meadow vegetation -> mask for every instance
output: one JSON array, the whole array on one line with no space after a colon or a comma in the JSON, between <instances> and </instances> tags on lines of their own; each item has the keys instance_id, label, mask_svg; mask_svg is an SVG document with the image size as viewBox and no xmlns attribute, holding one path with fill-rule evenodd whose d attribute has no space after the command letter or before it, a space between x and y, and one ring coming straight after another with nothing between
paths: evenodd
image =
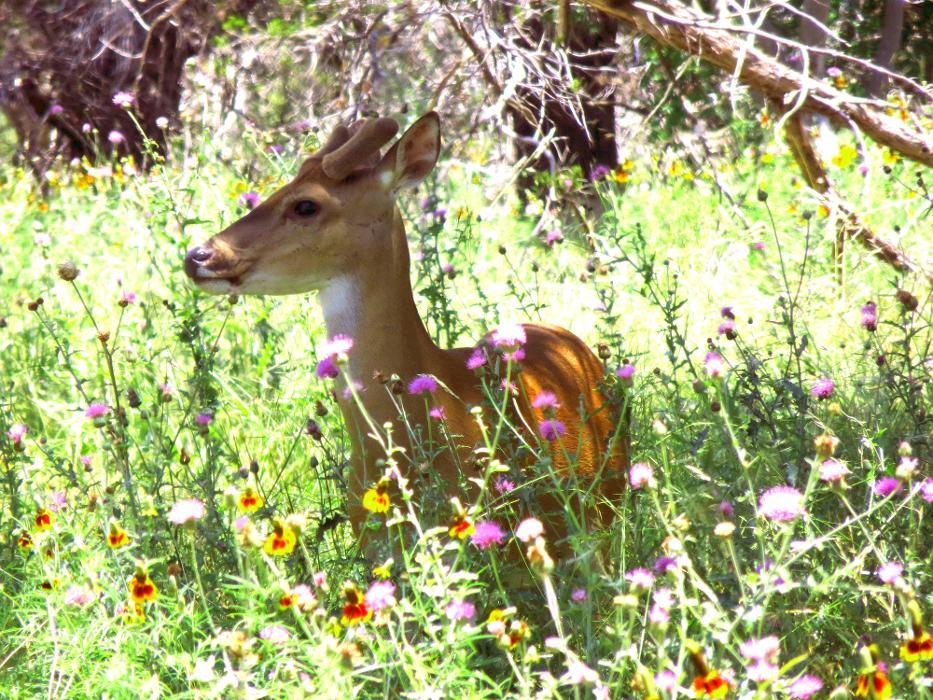
<instances>
[{"instance_id":1,"label":"meadow vegetation","mask_svg":"<svg viewBox=\"0 0 933 700\"><path fill-rule=\"evenodd\" d=\"M246 127L239 152L225 158L193 123L159 166L143 174L129 161L61 163L41 182L12 166L0 167L0 379L0 693L5 697L474 697L721 698L930 697L933 693L933 473L930 466L933 316L928 279L898 273L852 242L834 265L835 220L797 180L790 154L754 120L734 123L720 153L700 163L680 152L633 144L621 168L586 179L569 170L544 183L555 201L516 195L483 136L463 143L452 133L436 174L403 204L413 253L412 280L428 330L442 346L469 345L500 324L525 320L563 325L584 338L606 363L606 392L631 413L632 470L611 527L592 533L576 515L596 508L590 485L556 477L547 456L552 432L518 441L519 425L494 430L471 475L482 487L476 502L420 504L399 478L370 498L374 536L413 541L388 562L362 559L343 513L349 444L332 397L333 382L316 374L327 338L313 296L231 299L205 296L188 283L181 266L185 250L231 222L294 173L313 136L271 149ZM838 182L873 227L930 269L932 198L921 167L824 128L819 142ZM557 543L524 506L530 488L562 493L573 526L567 543ZM477 369L495 411L508 400L488 366ZM385 391L432 391L389 380ZM387 471L408 457L389 451Z\"/></svg>"}]
</instances>

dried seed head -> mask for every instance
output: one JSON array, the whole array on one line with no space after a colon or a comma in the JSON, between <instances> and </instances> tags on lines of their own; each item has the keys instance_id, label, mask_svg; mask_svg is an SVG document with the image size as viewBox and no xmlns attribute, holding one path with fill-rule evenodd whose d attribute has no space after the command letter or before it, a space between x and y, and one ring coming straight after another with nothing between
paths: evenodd
<instances>
[{"instance_id":1,"label":"dried seed head","mask_svg":"<svg viewBox=\"0 0 933 700\"><path fill-rule=\"evenodd\" d=\"M68 282L74 281L79 276L80 272L76 266L72 261L66 261L59 264L57 271L59 278Z\"/></svg>"}]
</instances>

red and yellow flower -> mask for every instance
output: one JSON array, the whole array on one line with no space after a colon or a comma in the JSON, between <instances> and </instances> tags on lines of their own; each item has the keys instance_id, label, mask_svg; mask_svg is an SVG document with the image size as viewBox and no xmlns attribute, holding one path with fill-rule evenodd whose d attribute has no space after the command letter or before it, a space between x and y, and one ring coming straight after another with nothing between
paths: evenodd
<instances>
[{"instance_id":1,"label":"red and yellow flower","mask_svg":"<svg viewBox=\"0 0 933 700\"><path fill-rule=\"evenodd\" d=\"M263 545L263 550L267 555L274 556L289 556L293 551L297 543L297 537L294 531L280 521L274 521L272 533L267 537Z\"/></svg>"},{"instance_id":2,"label":"red and yellow flower","mask_svg":"<svg viewBox=\"0 0 933 700\"><path fill-rule=\"evenodd\" d=\"M112 549L117 549L127 545L130 543L130 539L127 533L114 520L110 524L110 528L107 537L108 546Z\"/></svg>"},{"instance_id":3,"label":"red and yellow flower","mask_svg":"<svg viewBox=\"0 0 933 700\"><path fill-rule=\"evenodd\" d=\"M924 661L933 660L933 636L921 630L919 633L902 644L900 648L900 658L909 663Z\"/></svg>"},{"instance_id":4,"label":"red and yellow flower","mask_svg":"<svg viewBox=\"0 0 933 700\"><path fill-rule=\"evenodd\" d=\"M42 508L37 513L34 520L35 526L38 531L43 531L51 529L54 519L54 514L50 511L48 509Z\"/></svg>"},{"instance_id":5,"label":"red and yellow flower","mask_svg":"<svg viewBox=\"0 0 933 700\"><path fill-rule=\"evenodd\" d=\"M381 479L376 485L365 492L363 496L362 503L363 507L367 510L374 513L381 514L388 512L391 502L388 493L389 480L385 479Z\"/></svg>"},{"instance_id":6,"label":"red and yellow flower","mask_svg":"<svg viewBox=\"0 0 933 700\"><path fill-rule=\"evenodd\" d=\"M857 680L855 692L855 697L868 697L869 695L875 700L886 700L891 697L892 691L892 685L885 671L878 670L874 672L860 675Z\"/></svg>"},{"instance_id":7,"label":"red and yellow flower","mask_svg":"<svg viewBox=\"0 0 933 700\"><path fill-rule=\"evenodd\" d=\"M151 579L146 571L142 569L137 569L137 572L129 579L128 586L131 602L138 604L148 601L155 600L158 596L158 589Z\"/></svg>"},{"instance_id":8,"label":"red and yellow flower","mask_svg":"<svg viewBox=\"0 0 933 700\"><path fill-rule=\"evenodd\" d=\"M238 506L240 510L247 513L251 513L261 508L264 504L264 498L251 486L247 486L240 494L238 500Z\"/></svg>"},{"instance_id":9,"label":"red and yellow flower","mask_svg":"<svg viewBox=\"0 0 933 700\"><path fill-rule=\"evenodd\" d=\"M342 612L341 623L345 626L350 626L367 622L372 618L373 612L366 602L363 594L353 582L346 582L343 591L345 601Z\"/></svg>"},{"instance_id":10,"label":"red and yellow flower","mask_svg":"<svg viewBox=\"0 0 933 700\"><path fill-rule=\"evenodd\" d=\"M695 695L699 698L723 698L728 694L730 686L727 680L716 670L710 670L706 673L695 677L692 684Z\"/></svg>"},{"instance_id":11,"label":"red and yellow flower","mask_svg":"<svg viewBox=\"0 0 933 700\"><path fill-rule=\"evenodd\" d=\"M26 531L21 531L17 538L17 544L22 552L26 552L31 550L34 546L34 542L31 535Z\"/></svg>"},{"instance_id":12,"label":"red and yellow flower","mask_svg":"<svg viewBox=\"0 0 933 700\"><path fill-rule=\"evenodd\" d=\"M475 524L461 504L458 498L454 498L452 501L455 513L450 523L449 532L449 537L457 539L464 540L475 532Z\"/></svg>"}]
</instances>

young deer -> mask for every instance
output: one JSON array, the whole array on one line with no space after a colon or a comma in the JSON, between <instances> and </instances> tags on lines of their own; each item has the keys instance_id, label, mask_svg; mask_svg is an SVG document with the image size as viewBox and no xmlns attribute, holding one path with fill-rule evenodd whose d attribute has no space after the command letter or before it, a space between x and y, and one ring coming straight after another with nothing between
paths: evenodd
<instances>
[{"instance_id":1,"label":"young deer","mask_svg":"<svg viewBox=\"0 0 933 700\"><path fill-rule=\"evenodd\" d=\"M399 127L392 118L359 121L350 129L338 125L324 147L305 160L296 178L232 225L187 253L184 270L200 289L213 294L294 294L318 290L329 338L343 333L355 340L347 365L348 375L361 386L357 394L376 427L391 421L395 442L410 449L395 400L402 403L410 423L425 425L429 419L422 396L391 396L376 378L397 375L406 384L419 374L433 375L441 385L431 402L443 408L447 430L460 447L445 452L420 469L435 472L449 496L463 493L468 478L477 476L466 459L483 438L470 408L484 403L478 376L465 365L474 348L441 349L432 341L416 309L409 274L409 251L402 217L394 199L401 190L418 185L435 166L440 146L439 117L433 111L419 118L382 157L379 149L394 137ZM587 480L599 476L599 493L608 500L622 491L627 464L626 437L598 385L604 377L604 367L590 349L571 332L557 327L527 324L520 378L525 397L516 401L520 422L536 431L544 413L530 406L528 399L552 391L560 405L555 416L566 426L566 433L551 445L552 463L559 474L566 475L569 456L575 456L577 474ZM369 425L353 400L337 399L350 434L352 450L349 490L350 519L358 533L366 517L361 498L384 474L377 460L384 457L371 437ZM563 507L553 488L539 497L533 514L542 518L559 513ZM418 467L399 465L405 477L417 477ZM536 444L540 436L531 434L524 438Z\"/></svg>"}]
</instances>

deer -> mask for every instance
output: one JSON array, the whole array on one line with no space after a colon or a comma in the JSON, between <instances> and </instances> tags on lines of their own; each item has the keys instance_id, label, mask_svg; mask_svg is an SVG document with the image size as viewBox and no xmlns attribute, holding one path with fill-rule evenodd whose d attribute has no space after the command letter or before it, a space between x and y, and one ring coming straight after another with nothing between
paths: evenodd
<instances>
[{"instance_id":1,"label":"deer","mask_svg":"<svg viewBox=\"0 0 933 700\"><path fill-rule=\"evenodd\" d=\"M350 439L351 454L347 482L349 520L359 537L370 514L363 504L363 495L384 477L386 456L373 439L372 428L392 424L395 443L403 450L410 450L410 432L400 425L400 406L409 422L424 425L431 420L424 397L394 394L383 385L386 377L398 377L404 385L422 374L432 377L439 387L430 401L441 410L448 434L457 437L457 447L437 455L429 465L400 465L403 478L414 481L426 468L452 498L471 490L469 457L483 440L474 407L483 404L484 396L477 373L466 365L479 348L490 347L490 334L476 346L442 349L432 340L416 306L410 275L410 252L397 196L417 186L435 168L440 152L440 118L433 110L420 117L382 154L381 149L396 136L400 126L390 117L367 119L336 127L323 146L304 160L296 177L227 228L186 253L184 271L199 289L214 295L287 295L317 291L328 336L353 338L345 367L356 391L334 392ZM553 467L560 476L568 476L574 462L574 477L595 485L606 504L623 492L628 464L627 433L600 385L607 375L601 361L579 337L561 327L529 323L519 325L525 337L514 378L519 376L525 400L517 400L519 425L529 434L548 416L561 422L565 432L548 445ZM544 491L537 500L535 517L557 523L562 505L557 493ZM535 408L533 398L549 391L553 396L546 407ZM544 445L540 435L526 435L526 439Z\"/></svg>"}]
</instances>

